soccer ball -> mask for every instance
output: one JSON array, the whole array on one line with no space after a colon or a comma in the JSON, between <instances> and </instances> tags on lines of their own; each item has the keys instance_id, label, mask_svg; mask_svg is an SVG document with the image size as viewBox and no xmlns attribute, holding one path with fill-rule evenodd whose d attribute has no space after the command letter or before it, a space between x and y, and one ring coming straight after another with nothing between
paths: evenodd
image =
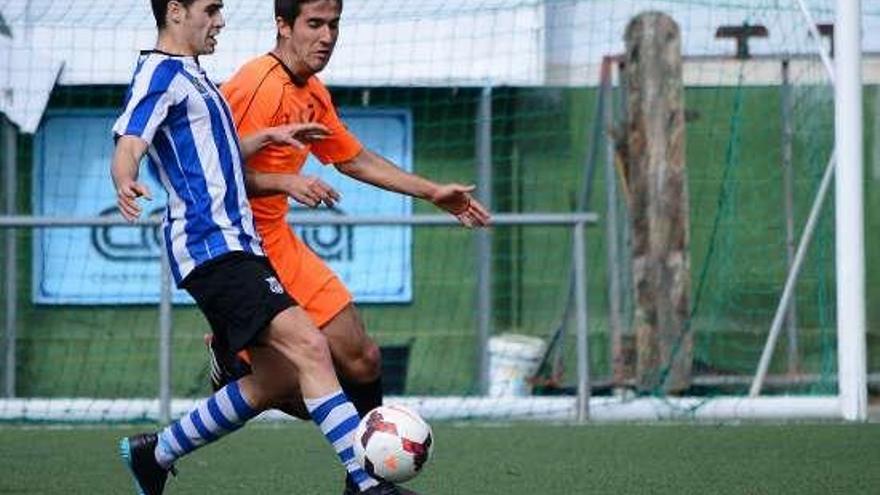
<instances>
[{"instance_id":1,"label":"soccer ball","mask_svg":"<svg viewBox=\"0 0 880 495\"><path fill-rule=\"evenodd\" d=\"M368 413L360 422L355 432L354 451L357 462L372 476L396 483L410 480L420 473L430 458L433 447L433 437L431 428L417 413L403 406L391 405L377 407Z\"/></svg>"}]
</instances>

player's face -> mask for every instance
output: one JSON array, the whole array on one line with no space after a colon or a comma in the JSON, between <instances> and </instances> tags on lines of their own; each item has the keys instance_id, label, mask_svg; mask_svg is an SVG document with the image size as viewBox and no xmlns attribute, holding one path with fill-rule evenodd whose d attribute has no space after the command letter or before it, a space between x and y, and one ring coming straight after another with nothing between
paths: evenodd
<instances>
[{"instance_id":1,"label":"player's face","mask_svg":"<svg viewBox=\"0 0 880 495\"><path fill-rule=\"evenodd\" d=\"M306 76L320 72L328 63L335 47L339 33L339 26L341 11L339 2L332 0L320 0L301 5L301 10L295 21L291 31L291 39L287 46L290 57L300 75Z\"/></svg>"},{"instance_id":2,"label":"player's face","mask_svg":"<svg viewBox=\"0 0 880 495\"><path fill-rule=\"evenodd\" d=\"M225 21L221 12L223 5L222 0L197 0L188 7L183 23L188 44L195 54L210 54L214 52L217 43L216 37L225 25Z\"/></svg>"}]
</instances>

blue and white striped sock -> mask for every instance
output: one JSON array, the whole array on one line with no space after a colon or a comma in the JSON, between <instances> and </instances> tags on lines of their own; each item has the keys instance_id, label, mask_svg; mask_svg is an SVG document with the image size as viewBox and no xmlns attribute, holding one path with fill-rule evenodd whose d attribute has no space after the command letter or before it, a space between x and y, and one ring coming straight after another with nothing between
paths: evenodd
<instances>
[{"instance_id":1,"label":"blue and white striped sock","mask_svg":"<svg viewBox=\"0 0 880 495\"><path fill-rule=\"evenodd\" d=\"M235 381L220 389L212 396L185 415L172 423L159 433L155 454L156 460L161 466L168 468L179 458L198 448L242 427L246 422L261 412L251 407L241 392L238 381Z\"/></svg>"},{"instance_id":2,"label":"blue and white striped sock","mask_svg":"<svg viewBox=\"0 0 880 495\"><path fill-rule=\"evenodd\" d=\"M353 444L354 440L354 432L359 422L359 417L355 408L341 389L325 396L311 399L307 398L304 401L312 418L332 445L345 468L354 482L358 484L360 490L363 491L371 487L378 485L378 481L361 468L354 458Z\"/></svg>"}]
</instances>

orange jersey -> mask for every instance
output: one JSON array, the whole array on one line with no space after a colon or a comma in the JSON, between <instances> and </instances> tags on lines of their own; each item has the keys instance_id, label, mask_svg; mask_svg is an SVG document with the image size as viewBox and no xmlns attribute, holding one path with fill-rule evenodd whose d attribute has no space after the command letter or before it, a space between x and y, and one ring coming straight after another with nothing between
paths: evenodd
<instances>
[{"instance_id":1,"label":"orange jersey","mask_svg":"<svg viewBox=\"0 0 880 495\"><path fill-rule=\"evenodd\" d=\"M362 146L355 136L349 132L337 115L328 90L315 75L304 81L293 74L273 54L266 54L249 61L220 88L231 108L235 124L240 136L245 137L261 129L294 123L317 122L327 127L331 134L325 138L300 149L287 145L267 145L247 161L247 167L259 172L278 173L299 173L309 153L313 154L324 164L344 162L351 160L362 150ZM250 199L256 223L283 223L289 208L286 195L274 195Z\"/></svg>"},{"instance_id":2,"label":"orange jersey","mask_svg":"<svg viewBox=\"0 0 880 495\"><path fill-rule=\"evenodd\" d=\"M339 120L328 90L316 76L303 81L293 75L274 55L268 54L252 60L242 67L221 89L230 106L238 133L243 137L262 129L293 123L316 122L325 125L331 131L329 136L301 149L286 145L267 145L248 160L246 166L256 171L270 173L299 173L309 153L314 154L323 164L351 161L362 149L362 145ZM278 195L250 198L256 226L262 238L264 250L289 294L304 308L317 326L322 327L353 301L351 295L333 271L295 235L286 222L289 207L287 195Z\"/></svg>"}]
</instances>

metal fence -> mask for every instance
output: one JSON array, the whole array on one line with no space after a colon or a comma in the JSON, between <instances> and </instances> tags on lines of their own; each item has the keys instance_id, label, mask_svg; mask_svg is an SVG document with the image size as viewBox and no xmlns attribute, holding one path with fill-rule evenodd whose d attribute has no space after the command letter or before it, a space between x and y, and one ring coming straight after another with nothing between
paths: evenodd
<instances>
[{"instance_id":1,"label":"metal fence","mask_svg":"<svg viewBox=\"0 0 880 495\"><path fill-rule=\"evenodd\" d=\"M574 295L573 312L576 326L577 358L577 396L574 416L581 422L589 417L590 375L588 356L587 272L585 231L587 226L596 224L598 217L595 213L536 214L500 214L493 216L493 226L555 226L572 230L571 257ZM15 398L16 369L17 311L16 297L19 293L15 262L18 256L15 229L117 226L129 225L155 227L161 223L161 218L149 217L130 224L120 217L45 217L0 215L0 230L5 230L7 266L4 271L6 300L5 337L5 395L7 399ZM476 379L483 394L488 390L489 371L488 340L493 333L491 313L492 291L491 276L492 256L491 242L492 228L476 230L477 295L476 312L478 371ZM172 330L172 291L171 274L166 254L162 249L162 273L158 309L159 359L158 379L159 420L168 421L172 414L171 372L172 364L171 340ZM293 215L288 218L291 224L320 226L457 226L457 220L447 215L381 216Z\"/></svg>"}]
</instances>

